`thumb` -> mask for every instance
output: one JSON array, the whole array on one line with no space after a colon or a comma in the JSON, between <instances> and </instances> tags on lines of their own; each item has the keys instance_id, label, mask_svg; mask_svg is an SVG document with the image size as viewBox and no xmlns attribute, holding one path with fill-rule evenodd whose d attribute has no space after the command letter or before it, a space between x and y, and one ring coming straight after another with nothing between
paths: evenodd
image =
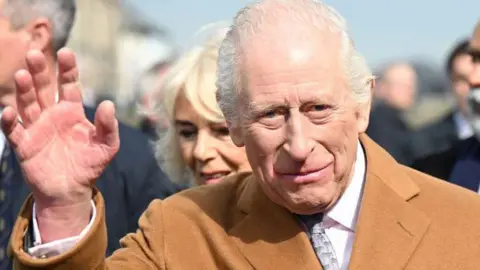
<instances>
[{"instance_id":1,"label":"thumb","mask_svg":"<svg viewBox=\"0 0 480 270\"><path fill-rule=\"evenodd\" d=\"M114 149L118 149L120 143L118 127L118 122L115 116L115 108L114 104L110 101L104 101L99 105L95 114L95 118L94 122L96 129L96 136L98 141Z\"/></svg>"}]
</instances>

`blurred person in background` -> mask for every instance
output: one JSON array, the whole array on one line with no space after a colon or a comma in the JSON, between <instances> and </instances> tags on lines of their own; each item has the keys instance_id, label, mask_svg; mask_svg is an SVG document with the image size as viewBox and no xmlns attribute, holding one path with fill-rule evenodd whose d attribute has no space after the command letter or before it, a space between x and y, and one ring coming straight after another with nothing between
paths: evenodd
<instances>
[{"instance_id":1,"label":"blurred person in background","mask_svg":"<svg viewBox=\"0 0 480 270\"><path fill-rule=\"evenodd\" d=\"M459 111L469 124L473 136L465 137L469 133L458 133L461 140L451 148L418 160L413 163L412 167L416 169L458 185L476 192L480 192L480 82L480 22L475 29L471 40L466 43L461 43L454 51L447 66L452 71L451 78L458 103Z\"/></svg>"},{"instance_id":2,"label":"blurred person in background","mask_svg":"<svg viewBox=\"0 0 480 270\"><path fill-rule=\"evenodd\" d=\"M161 91L158 91L158 85L161 83L162 79L172 64L174 59L170 60L156 62L153 66L149 68L143 73L138 81L138 85L139 91L137 91L139 95L137 98L140 104L140 118L139 129L151 139L156 141L158 138L158 133L162 132L168 128L168 120L165 116L158 113L152 113L157 103L163 101L163 95Z\"/></svg>"},{"instance_id":3,"label":"blurred person in background","mask_svg":"<svg viewBox=\"0 0 480 270\"><path fill-rule=\"evenodd\" d=\"M161 134L157 147L158 159L162 161L162 166L172 181L178 182L183 185L200 185L216 183L226 176L239 172L247 172L251 170L244 147L238 147L233 143L224 117L216 101L216 75L218 51L227 30L217 28L207 40L185 53L166 73L158 90L164 98L160 100L161 108L157 110L158 118L167 116L169 123L168 128Z\"/></svg>"},{"instance_id":4,"label":"blurred person in background","mask_svg":"<svg viewBox=\"0 0 480 270\"><path fill-rule=\"evenodd\" d=\"M403 114L414 105L417 89L417 75L412 66L406 63L393 63L385 68L380 77L374 92L377 102L372 110L370 118L370 123L367 130L367 134L376 142L384 148L399 162L403 164L409 164L413 157L413 146L410 139L411 135L411 131L404 118Z\"/></svg>"},{"instance_id":5,"label":"blurred person in background","mask_svg":"<svg viewBox=\"0 0 480 270\"><path fill-rule=\"evenodd\" d=\"M469 40L463 40L455 46L447 61L447 74L451 84L451 88L456 101L456 108L448 115L444 121L450 124L452 129L455 133L457 139L462 140L472 137L474 133L470 123L468 121L468 102L467 98L470 88L469 77L473 70L474 66L471 55L469 53Z\"/></svg>"},{"instance_id":6,"label":"blurred person in background","mask_svg":"<svg viewBox=\"0 0 480 270\"><path fill-rule=\"evenodd\" d=\"M451 107L444 106L445 110L436 119L419 128L415 129L412 139L415 151L414 156L415 159L421 159L427 156L441 152L451 148L460 140L467 139L473 135L473 131L467 117L467 95L470 87L468 81L468 77L472 70L473 66L470 55L468 54L469 40L462 40L456 44L449 54L446 63L445 74L448 79L446 82L446 88L448 96L443 97L444 100L450 98L450 96L454 96L454 101ZM418 118L435 110L435 107L431 107L427 110L414 112L414 117ZM436 104L437 108L442 104Z\"/></svg>"},{"instance_id":7,"label":"blurred person in background","mask_svg":"<svg viewBox=\"0 0 480 270\"><path fill-rule=\"evenodd\" d=\"M47 58L48 79L53 82L57 82L56 71L57 51L65 45L69 37L76 13L75 0L0 0L0 106L16 106L14 73L20 69L28 68L25 57L28 50L40 50ZM119 239L127 233L135 231L138 226L137 222L139 217L153 199L166 197L176 192L178 188L167 179L166 175L161 171L155 158L152 148L143 134L122 124L119 124L121 146L118 154L99 179L97 186L105 194L106 208L106 217L108 229L108 245L107 254L111 254L115 250L120 247ZM18 160L2 133L0 137L1 170L0 193L0 269L12 269L5 252L15 217L18 213L24 200L30 192L24 180ZM94 120L95 109L85 106L85 112L88 119ZM57 92L47 98L56 99ZM34 68L44 68L40 66Z\"/></svg>"}]
</instances>

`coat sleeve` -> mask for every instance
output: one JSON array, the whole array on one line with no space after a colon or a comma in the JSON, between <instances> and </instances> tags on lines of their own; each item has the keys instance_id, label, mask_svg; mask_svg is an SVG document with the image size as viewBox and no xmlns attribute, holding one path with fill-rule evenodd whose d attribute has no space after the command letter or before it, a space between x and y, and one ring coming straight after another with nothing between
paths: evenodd
<instances>
[{"instance_id":1,"label":"coat sleeve","mask_svg":"<svg viewBox=\"0 0 480 270\"><path fill-rule=\"evenodd\" d=\"M103 199L100 193L96 192L94 199L96 205L97 215L91 231L74 247L65 253L61 255L44 259L37 259L30 256L23 248L24 234L27 230L28 226L32 219L32 212L33 200L32 195L28 198L17 220L11 236L10 251L13 257L13 261L14 269L21 270L31 270L35 269L50 270L66 270L77 269L100 270L113 270L117 269L130 270L165 269L163 229L162 204L161 200L156 200L151 203L147 210L141 217L139 221L139 229L134 233L125 236L121 241L122 248L116 251L113 255L108 258L104 257L107 244L107 236L105 222L104 204Z\"/></svg>"}]
</instances>

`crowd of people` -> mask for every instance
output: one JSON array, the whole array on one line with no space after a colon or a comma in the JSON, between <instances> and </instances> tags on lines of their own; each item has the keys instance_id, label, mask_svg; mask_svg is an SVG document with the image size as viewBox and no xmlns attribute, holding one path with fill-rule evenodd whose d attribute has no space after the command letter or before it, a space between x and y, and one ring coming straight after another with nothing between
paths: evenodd
<instances>
[{"instance_id":1,"label":"crowd of people","mask_svg":"<svg viewBox=\"0 0 480 270\"><path fill-rule=\"evenodd\" d=\"M230 27L218 29L208 39L181 55L164 70L153 98L158 106L148 114L143 133L116 120L114 103L106 100L94 107L84 104L75 53L65 47L76 13L74 0L0 0L0 104L2 108L0 152L0 269L52 269L57 270L86 269L323 269L480 269L480 176L480 23L472 28L472 36L453 47L445 67L457 107L443 118L418 128L411 128L405 115L415 102L419 75L410 63L391 63L376 77L350 37L345 19L331 7L317 0L263 0L251 3L237 13Z\"/></svg>"}]
</instances>

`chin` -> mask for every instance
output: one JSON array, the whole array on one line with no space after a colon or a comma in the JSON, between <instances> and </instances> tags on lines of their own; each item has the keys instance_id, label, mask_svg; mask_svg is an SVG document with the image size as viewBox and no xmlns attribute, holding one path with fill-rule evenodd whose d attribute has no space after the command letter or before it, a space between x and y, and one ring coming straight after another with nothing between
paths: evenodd
<instances>
[{"instance_id":1,"label":"chin","mask_svg":"<svg viewBox=\"0 0 480 270\"><path fill-rule=\"evenodd\" d=\"M340 196L337 188L327 187L321 186L323 187L312 187L305 189L300 189L293 193L285 194L284 200L285 206L288 209L292 212L299 214L307 215L317 213L328 211L330 209L334 206Z\"/></svg>"}]
</instances>

